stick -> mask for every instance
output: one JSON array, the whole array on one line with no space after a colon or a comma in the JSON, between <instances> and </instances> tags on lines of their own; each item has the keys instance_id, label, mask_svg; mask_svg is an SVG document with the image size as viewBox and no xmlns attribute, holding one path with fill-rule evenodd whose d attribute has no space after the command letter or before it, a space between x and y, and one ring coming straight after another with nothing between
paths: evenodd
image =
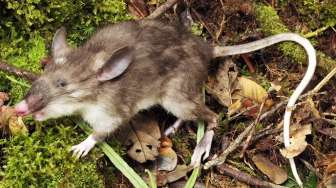
<instances>
[{"instance_id":1,"label":"stick","mask_svg":"<svg viewBox=\"0 0 336 188\"><path fill-rule=\"evenodd\" d=\"M313 93L317 93L332 77L336 74L336 66L332 71L328 73L328 74L325 78L320 81L321 82L317 84L311 92Z\"/></svg>"},{"instance_id":2,"label":"stick","mask_svg":"<svg viewBox=\"0 0 336 188\"><path fill-rule=\"evenodd\" d=\"M168 10L170 8L180 0L167 0L166 2L159 7L146 18L150 19L154 19L158 17Z\"/></svg>"},{"instance_id":3,"label":"stick","mask_svg":"<svg viewBox=\"0 0 336 188\"><path fill-rule=\"evenodd\" d=\"M259 123L261 114L264 107L264 105L266 101L266 99L264 99L259 109L259 110L256 120L255 119L254 125L252 129L247 137L247 138L241 152L240 157L241 158L243 158L244 154L246 150L250 144L250 142L252 138L255 133L255 126Z\"/></svg>"},{"instance_id":4,"label":"stick","mask_svg":"<svg viewBox=\"0 0 336 188\"><path fill-rule=\"evenodd\" d=\"M217 166L217 170L222 174L229 176L238 180L239 181L246 183L249 185L255 186L258 187L264 187L279 188L283 188L283 186L276 185L269 182L264 181L260 180L257 178L248 174L232 168L224 164Z\"/></svg>"},{"instance_id":5,"label":"stick","mask_svg":"<svg viewBox=\"0 0 336 188\"><path fill-rule=\"evenodd\" d=\"M23 70L14 66L10 65L9 64L4 62L5 61L0 60L0 70L16 76L24 78L30 81L33 81L37 79L38 77L39 76L35 73L29 71Z\"/></svg>"},{"instance_id":6,"label":"stick","mask_svg":"<svg viewBox=\"0 0 336 188\"><path fill-rule=\"evenodd\" d=\"M205 162L204 169L208 169L213 166L215 165L219 165L224 163L228 155L238 147L239 147L245 137L247 136L254 126L254 122L253 122L240 134L220 156L206 163Z\"/></svg>"}]
</instances>

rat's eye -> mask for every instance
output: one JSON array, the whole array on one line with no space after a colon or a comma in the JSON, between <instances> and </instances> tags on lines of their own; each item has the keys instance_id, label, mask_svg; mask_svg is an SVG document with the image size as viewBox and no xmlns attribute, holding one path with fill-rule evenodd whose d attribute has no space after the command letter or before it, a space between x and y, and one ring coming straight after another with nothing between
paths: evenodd
<instances>
[{"instance_id":1,"label":"rat's eye","mask_svg":"<svg viewBox=\"0 0 336 188\"><path fill-rule=\"evenodd\" d=\"M59 79L56 81L56 87L65 87L67 84L65 80Z\"/></svg>"}]
</instances>

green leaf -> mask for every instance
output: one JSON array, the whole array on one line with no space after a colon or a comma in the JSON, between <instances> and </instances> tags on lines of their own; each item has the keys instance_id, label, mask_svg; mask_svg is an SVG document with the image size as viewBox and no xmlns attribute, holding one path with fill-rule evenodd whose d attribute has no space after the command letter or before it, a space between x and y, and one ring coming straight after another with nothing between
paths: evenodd
<instances>
[{"instance_id":1,"label":"green leaf","mask_svg":"<svg viewBox=\"0 0 336 188\"><path fill-rule=\"evenodd\" d=\"M98 144L99 148L105 153L116 168L121 171L124 176L127 177L134 187L139 188L148 188L148 186L140 176L123 160L106 142L100 142L102 143ZM88 125L83 122L82 122L80 123L79 124L80 129L81 128L89 135L92 131L88 126Z\"/></svg>"},{"instance_id":2,"label":"green leaf","mask_svg":"<svg viewBox=\"0 0 336 188\"><path fill-rule=\"evenodd\" d=\"M201 168L199 167L195 167L197 168L194 168L192 173L184 187L187 188L193 188L196 182L197 178L201 171ZM197 143L199 143L202 138L204 134L205 127L204 122L200 122L202 121L198 122L197 137Z\"/></svg>"},{"instance_id":3,"label":"green leaf","mask_svg":"<svg viewBox=\"0 0 336 188\"><path fill-rule=\"evenodd\" d=\"M157 188L156 179L151 172L151 171L146 169L145 171L148 175L149 176L149 180L150 188Z\"/></svg>"}]
</instances>

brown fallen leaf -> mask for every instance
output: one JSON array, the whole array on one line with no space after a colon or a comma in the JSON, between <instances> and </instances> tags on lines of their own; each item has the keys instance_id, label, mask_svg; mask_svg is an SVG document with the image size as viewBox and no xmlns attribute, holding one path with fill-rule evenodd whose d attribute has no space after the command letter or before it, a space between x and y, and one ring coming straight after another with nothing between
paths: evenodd
<instances>
[{"instance_id":1,"label":"brown fallen leaf","mask_svg":"<svg viewBox=\"0 0 336 188\"><path fill-rule=\"evenodd\" d=\"M268 95L266 90L261 86L255 82L247 78L243 77L239 77L238 80L238 84L239 92L235 93L238 96L243 96L247 98L251 99L259 103L260 104L266 99Z\"/></svg>"},{"instance_id":2,"label":"brown fallen leaf","mask_svg":"<svg viewBox=\"0 0 336 188\"><path fill-rule=\"evenodd\" d=\"M232 104L228 106L228 116L232 116L232 115L240 110L242 106L242 104L241 100L236 100L236 101L232 103Z\"/></svg>"},{"instance_id":3,"label":"brown fallen leaf","mask_svg":"<svg viewBox=\"0 0 336 188\"><path fill-rule=\"evenodd\" d=\"M124 131L128 134L123 135L123 139L128 143L132 145L127 152L130 157L138 162L143 163L149 160L154 160L158 155L158 148L160 144L159 140L161 136L160 130L157 122L154 120L142 115L137 115L139 116L134 117L131 121L127 126Z\"/></svg>"},{"instance_id":4,"label":"brown fallen leaf","mask_svg":"<svg viewBox=\"0 0 336 188\"><path fill-rule=\"evenodd\" d=\"M279 84L278 84L274 81L269 83L271 84L271 86L269 90L269 91L276 90L274 91L279 92L281 90L282 86Z\"/></svg>"},{"instance_id":5,"label":"brown fallen leaf","mask_svg":"<svg viewBox=\"0 0 336 188\"><path fill-rule=\"evenodd\" d=\"M27 134L28 132L28 130L24 123L22 119L22 117L14 117L14 116L9 119L9 128L11 135L16 135Z\"/></svg>"},{"instance_id":6,"label":"brown fallen leaf","mask_svg":"<svg viewBox=\"0 0 336 188\"><path fill-rule=\"evenodd\" d=\"M288 178L288 176L287 172L278 166L274 164L269 160L263 156L259 154L257 154L252 157L252 160L259 170L264 174L273 182L276 184L281 184L285 182Z\"/></svg>"},{"instance_id":7,"label":"brown fallen leaf","mask_svg":"<svg viewBox=\"0 0 336 188\"><path fill-rule=\"evenodd\" d=\"M232 93L236 90L237 84L237 79L238 71L236 66L233 62L232 59L227 59L219 68L215 79L211 80L208 81L207 86L207 91L216 97L221 104L225 106L230 106L233 102Z\"/></svg>"},{"instance_id":8,"label":"brown fallen leaf","mask_svg":"<svg viewBox=\"0 0 336 188\"><path fill-rule=\"evenodd\" d=\"M177 165L177 156L176 152L172 149L172 141L167 137L165 137L161 139L161 146L159 149L158 166L158 170L161 170L170 171L174 170Z\"/></svg>"},{"instance_id":9,"label":"brown fallen leaf","mask_svg":"<svg viewBox=\"0 0 336 188\"><path fill-rule=\"evenodd\" d=\"M316 162L318 168L322 168L320 170L320 172L323 172L323 176L322 181L323 186L319 186L321 187L325 187L332 188L336 186L336 153L334 152L322 156L324 157Z\"/></svg>"},{"instance_id":10,"label":"brown fallen leaf","mask_svg":"<svg viewBox=\"0 0 336 188\"><path fill-rule=\"evenodd\" d=\"M292 158L297 156L303 152L308 144L307 143L305 139L307 134L308 135L311 134L311 124L307 124L302 126L295 124L292 127L291 125L290 136L291 134L290 142L290 146L286 148L282 149L280 149L281 154L285 157L288 158Z\"/></svg>"},{"instance_id":11,"label":"brown fallen leaf","mask_svg":"<svg viewBox=\"0 0 336 188\"><path fill-rule=\"evenodd\" d=\"M167 184L167 183L171 183L176 181L186 176L188 172L192 170L194 168L189 166L183 165L177 165L174 171L168 172L161 171L161 173L158 173L157 178L157 182L158 186L163 186Z\"/></svg>"},{"instance_id":12,"label":"brown fallen leaf","mask_svg":"<svg viewBox=\"0 0 336 188\"><path fill-rule=\"evenodd\" d=\"M27 134L28 132L28 130L24 123L22 119L22 117L18 117L15 112L14 108L6 106L2 106L1 108L0 119L0 127L8 131L9 129L10 134L14 136L16 135L23 134Z\"/></svg>"},{"instance_id":13,"label":"brown fallen leaf","mask_svg":"<svg viewBox=\"0 0 336 188\"><path fill-rule=\"evenodd\" d=\"M336 186L336 174L333 174L329 176L325 179L324 179L323 183L326 188L335 188Z\"/></svg>"},{"instance_id":14,"label":"brown fallen leaf","mask_svg":"<svg viewBox=\"0 0 336 188\"><path fill-rule=\"evenodd\" d=\"M336 153L331 153L326 155L324 155L326 156L322 159L318 161L317 162L318 166L322 166L325 167L325 173L329 174L336 173Z\"/></svg>"},{"instance_id":15,"label":"brown fallen leaf","mask_svg":"<svg viewBox=\"0 0 336 188\"><path fill-rule=\"evenodd\" d=\"M313 99L310 97L308 97L306 101L307 101L312 113L313 114L315 118L320 119L321 117L320 113L319 112L314 103Z\"/></svg>"},{"instance_id":16,"label":"brown fallen leaf","mask_svg":"<svg viewBox=\"0 0 336 188\"><path fill-rule=\"evenodd\" d=\"M0 108L4 103L5 102L8 100L9 100L8 94L3 92L0 92Z\"/></svg>"}]
</instances>

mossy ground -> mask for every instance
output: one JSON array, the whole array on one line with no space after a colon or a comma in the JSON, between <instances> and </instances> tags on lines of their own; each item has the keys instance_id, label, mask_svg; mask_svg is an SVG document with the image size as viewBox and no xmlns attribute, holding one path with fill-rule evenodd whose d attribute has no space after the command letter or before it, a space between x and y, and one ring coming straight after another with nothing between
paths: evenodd
<instances>
[{"instance_id":1,"label":"mossy ground","mask_svg":"<svg viewBox=\"0 0 336 188\"><path fill-rule=\"evenodd\" d=\"M270 1L250 0L224 1L224 5L218 1L199 0L193 2L191 6L202 17L193 17L197 24L193 26L192 31L210 42L225 44L234 44L248 42L281 32L294 31L304 35L327 26L327 30L309 38L319 51L319 65L330 71L335 65L334 59L336 55L330 46L325 47L321 44L332 41L333 32L336 21L336 5L334 0L317 1L313 0L286 0ZM53 34L58 27L65 25L69 32L68 40L74 46L79 45L96 30L97 26L124 20L132 18L127 14L125 3L119 0L85 1L61 0L50 1L42 0L27 0L23 1L0 0L0 15L2 19L0 23L0 58L16 66L35 72L41 72L40 59L48 54ZM113 178L115 169L111 166L101 168L109 172L101 174L97 168L97 161L103 161L101 153L97 150L91 153L89 157L79 161L74 160L67 151L72 144L79 143L86 136L70 121L50 121L39 124L30 119L25 119L30 131L28 136L23 135L15 137L2 139L1 168L1 178L0 187L104 187L102 176L108 176L108 183L112 184L116 178ZM301 77L306 59L304 51L296 45L291 43L284 43L278 48L274 47L253 54L251 58L256 62L262 62L256 66L256 74L263 75L263 86L269 87L271 81L277 80L277 75L267 69L276 64L276 71L290 74L295 73L298 77L290 78L292 82L284 83L285 87L283 94L287 97ZM28 82L20 78L0 73L0 90L10 94L9 106L14 104L22 98L28 88ZM227 137L230 141L246 128L246 117L236 121L228 123L223 115L223 119L213 145L212 152L218 152L222 146L222 138ZM187 162L192 152L195 137L190 129L183 129L173 139L175 149ZM330 151L334 147L330 138L320 140L326 136L314 132L313 146L322 152ZM266 148L265 152L274 163L281 165L287 165L286 161L278 152L279 146ZM238 151L230 156L229 163L247 173L254 174L241 158L237 158ZM317 177L306 170L300 170L307 188L316 185ZM207 104L218 113L225 114L226 109L215 102L210 96L206 96ZM264 128L269 123L280 123L283 115L275 114L271 119L260 123L257 130ZM321 109L328 111L333 105L332 95L321 99ZM235 58L236 62L242 72L251 76L241 58ZM257 141L247 150L252 152L259 151L257 146L269 137ZM198 181L206 180L211 183L212 179L208 172L203 171ZM297 186L292 178L286 182L285 186L292 187ZM308 152L304 153L306 160L310 162L312 154ZM222 26L223 32L217 38L213 38ZM336 93L336 88L328 86L330 93ZM326 127L325 124L315 123L315 127ZM124 154L120 145L116 144L117 150ZM276 135L270 135L272 141ZM305 169L301 163L299 169ZM187 131L189 136L184 136ZM225 19L222 25L223 15Z\"/></svg>"},{"instance_id":2,"label":"mossy ground","mask_svg":"<svg viewBox=\"0 0 336 188\"><path fill-rule=\"evenodd\" d=\"M131 19L126 10L126 5L124 1L114 0L103 0L98 2L94 0L84 1L62 0L51 1L43 0L30 0L24 1L0 0L0 15L1 19L0 26L0 58L15 66L38 73L42 71L40 61L44 57L48 55L53 33L61 26L66 26L68 31L68 39L71 45L79 45L89 37L99 25ZM85 134L75 128L75 124L70 122L52 121L42 124L38 124L32 120L26 120L30 131L29 135L24 135L8 138L3 138L1 142L2 148L0 164L2 163L0 187L104 187L102 176L97 170L96 165L99 156L93 154L82 160L75 160L69 153L69 146L77 144L84 139ZM29 82L18 77L8 75L0 71L0 90L9 93L10 99L7 105L14 105L21 99L29 88Z\"/></svg>"}]
</instances>

